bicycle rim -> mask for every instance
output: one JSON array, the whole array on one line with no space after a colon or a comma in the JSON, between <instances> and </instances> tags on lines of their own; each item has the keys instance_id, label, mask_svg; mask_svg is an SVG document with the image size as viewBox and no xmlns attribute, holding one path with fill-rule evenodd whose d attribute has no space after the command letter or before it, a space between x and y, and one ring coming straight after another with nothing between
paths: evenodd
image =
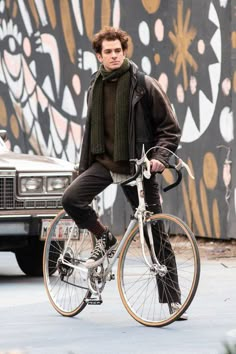
<instances>
[{"instance_id":1,"label":"bicycle rim","mask_svg":"<svg viewBox=\"0 0 236 354\"><path fill-rule=\"evenodd\" d=\"M159 239L158 246L155 251L157 258L161 265L165 264L167 268L167 272L163 277L148 266L143 256L138 227L138 225L129 235L120 255L118 267L118 287L122 301L126 309L133 318L142 324L148 326L162 327L171 323L177 319L184 313L191 303L196 292L199 280L200 272L200 259L197 244L193 234L186 224L176 217L166 214L156 214L149 218L144 224L144 230L149 222L158 231ZM150 264L153 264L149 248L145 241L145 254ZM174 312L170 311L170 304L180 302L179 309Z\"/></svg>"},{"instance_id":2,"label":"bicycle rim","mask_svg":"<svg viewBox=\"0 0 236 354\"><path fill-rule=\"evenodd\" d=\"M63 209L55 218L52 222L49 229L45 243L43 261L43 266L44 284L50 301L54 308L61 314L69 317L74 316L83 310L87 304L86 299L91 298L91 293L88 288L87 283L87 273L73 267L73 265L82 264L89 256L94 246L94 236L87 230L75 229L73 236L69 243L68 242L69 232L65 232L64 228L62 239L58 240L55 239L55 229L61 225L69 218ZM62 254L64 254L67 262L66 266L62 264L61 260Z\"/></svg>"}]
</instances>

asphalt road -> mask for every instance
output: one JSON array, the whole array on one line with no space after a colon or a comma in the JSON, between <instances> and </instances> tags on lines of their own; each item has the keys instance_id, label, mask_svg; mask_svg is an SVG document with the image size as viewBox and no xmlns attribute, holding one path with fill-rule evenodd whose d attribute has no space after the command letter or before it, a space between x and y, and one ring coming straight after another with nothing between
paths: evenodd
<instances>
[{"instance_id":1,"label":"asphalt road","mask_svg":"<svg viewBox=\"0 0 236 354\"><path fill-rule=\"evenodd\" d=\"M225 354L224 342L236 345L236 258L220 258L212 260L203 259L201 277L198 292L188 312L189 316L189 321L176 322L164 328L147 328L138 323L129 316L122 304L117 289L116 281L109 282L103 293L104 304L97 306L87 306L82 313L73 318L65 318L59 315L52 307L49 302L41 279L25 277L19 269L12 253L1 253L0 262L0 354L112 354L146 354L160 354L164 353L177 354L189 353L210 354Z\"/></svg>"}]
</instances>

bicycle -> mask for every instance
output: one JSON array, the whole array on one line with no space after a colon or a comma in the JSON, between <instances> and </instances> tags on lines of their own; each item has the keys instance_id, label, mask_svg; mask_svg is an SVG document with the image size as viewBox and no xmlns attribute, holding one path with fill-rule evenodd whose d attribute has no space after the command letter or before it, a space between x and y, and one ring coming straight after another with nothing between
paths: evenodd
<instances>
[{"instance_id":1,"label":"bicycle","mask_svg":"<svg viewBox=\"0 0 236 354\"><path fill-rule=\"evenodd\" d=\"M115 275L112 270L113 266L118 258L117 274L118 288L123 303L127 311L135 320L144 325L158 327L166 326L178 319L189 307L197 290L200 274L200 258L197 243L194 235L188 226L178 217L164 213L151 215L146 209L143 188L143 178L150 178L150 164L146 156L151 149L147 153L142 155L141 160L135 160L136 173L122 184L136 185L139 197L139 205L116 249L107 255L103 263L95 268L87 269L84 264L95 245L95 237L87 230L78 229L75 224L69 233L65 234L59 240L55 235L55 230L61 223L69 218L63 209L51 223L47 236L44 249L43 264L44 284L50 301L54 308L63 316L72 317L79 313L88 305L102 305L102 295L106 282L115 279ZM173 154L177 160L177 164L168 166L176 171L178 177L174 183L166 187L164 191L171 189L180 183L182 178L182 168L186 168L189 174L193 177L188 167L177 155ZM172 312L170 305L175 299L171 293L178 294L181 298L179 308ZM152 233L152 227L157 228L159 237L159 249L155 251Z\"/></svg>"}]
</instances>

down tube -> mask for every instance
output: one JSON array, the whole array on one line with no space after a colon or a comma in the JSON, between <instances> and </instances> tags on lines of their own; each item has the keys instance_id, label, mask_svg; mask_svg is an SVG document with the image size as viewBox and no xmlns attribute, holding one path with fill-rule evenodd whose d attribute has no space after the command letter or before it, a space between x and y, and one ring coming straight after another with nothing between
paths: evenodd
<instances>
[{"instance_id":1,"label":"down tube","mask_svg":"<svg viewBox=\"0 0 236 354\"><path fill-rule=\"evenodd\" d=\"M106 275L107 274L111 271L112 267L120 253L126 240L128 236L136 225L137 225L137 221L136 219L132 219L129 224L127 229L121 240L117 249L113 257L110 262L108 267L106 271Z\"/></svg>"}]
</instances>

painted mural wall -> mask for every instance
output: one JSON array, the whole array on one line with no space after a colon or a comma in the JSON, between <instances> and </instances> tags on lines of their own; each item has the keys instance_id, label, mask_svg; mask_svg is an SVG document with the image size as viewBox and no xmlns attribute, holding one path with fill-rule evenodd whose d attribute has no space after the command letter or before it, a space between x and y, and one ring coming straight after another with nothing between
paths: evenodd
<instances>
[{"instance_id":1,"label":"painted mural wall","mask_svg":"<svg viewBox=\"0 0 236 354\"><path fill-rule=\"evenodd\" d=\"M87 87L92 73L98 69L98 63L91 47L91 38L104 24L120 27L129 33L129 50L128 55L143 71L157 78L168 95L182 127L181 143L177 152L189 165L195 176L195 180L190 180L185 173L181 186L174 191L163 195L163 209L183 218L192 228L197 235L218 238L236 238L236 213L235 190L236 172L233 159L235 148L235 132L233 111L235 115L236 75L235 60L236 42L236 0L230 0L56 0L0 0L0 127L8 130L10 148L15 151L54 156L75 162L79 160L80 150L87 110L86 101ZM100 210L108 224L112 224L114 233L121 233L129 220L130 210L118 186L111 186L100 197ZM161 185L171 182L174 176L167 170L160 181Z\"/></svg>"}]
</instances>

